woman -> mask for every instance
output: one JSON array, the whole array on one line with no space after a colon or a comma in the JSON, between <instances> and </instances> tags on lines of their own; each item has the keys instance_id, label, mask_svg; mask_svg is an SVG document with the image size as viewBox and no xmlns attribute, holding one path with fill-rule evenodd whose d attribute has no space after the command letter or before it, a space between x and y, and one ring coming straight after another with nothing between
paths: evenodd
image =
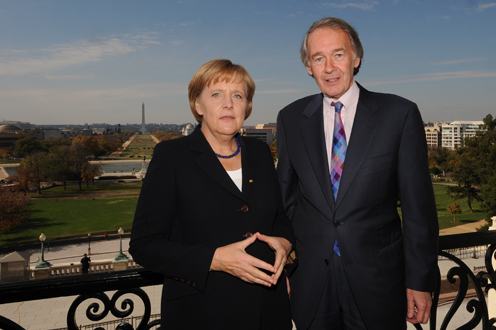
<instances>
[{"instance_id":1,"label":"woman","mask_svg":"<svg viewBox=\"0 0 496 330\"><path fill-rule=\"evenodd\" d=\"M266 144L258 140L239 136L238 132L251 111L255 85L249 74L242 66L233 64L228 60L213 60L202 65L192 78L188 88L190 107L199 125L190 136L159 143L155 148L141 192L135 216L129 250L138 264L165 275L162 298L162 329L271 329L291 329L289 305L285 276L281 276L286 259L294 242L293 232L289 221L283 212L278 183L270 151Z\"/></svg>"}]
</instances>

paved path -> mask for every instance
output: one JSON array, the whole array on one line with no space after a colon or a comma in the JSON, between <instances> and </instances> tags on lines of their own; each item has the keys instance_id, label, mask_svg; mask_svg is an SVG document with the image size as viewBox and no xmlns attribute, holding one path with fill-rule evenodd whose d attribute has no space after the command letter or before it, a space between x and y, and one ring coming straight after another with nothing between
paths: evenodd
<instances>
[{"instance_id":1,"label":"paved path","mask_svg":"<svg viewBox=\"0 0 496 330\"><path fill-rule=\"evenodd\" d=\"M122 146L121 149L115 151L110 154L109 157L119 157L122 153L122 152L126 150L130 143L135 139L136 135L132 135L129 140L125 141Z\"/></svg>"},{"instance_id":2,"label":"paved path","mask_svg":"<svg viewBox=\"0 0 496 330\"><path fill-rule=\"evenodd\" d=\"M0 305L0 315L6 317L19 324L27 330L45 330L62 328L66 326L67 311L77 296L55 298L14 303ZM79 263L83 253L88 253L88 243L81 243L62 247L54 247L45 252L45 259L53 263ZM91 243L92 260L109 259L115 256L119 250L119 240L96 241ZM160 314L161 285L143 288L150 297L152 308L152 314ZM466 323L472 318L473 314L469 313L466 308L467 298L462 304L450 324L454 328ZM441 232L445 235L473 231L481 225L483 221L472 224L464 224L454 228L446 229ZM96 300L88 300L78 308L75 322L79 325L94 324L85 317L86 307ZM450 308L451 303L438 307L438 328L440 327L442 320ZM484 258L475 259L469 258L462 260L471 268L484 265ZM136 304L133 316L141 315L144 308L139 298L135 296L129 296ZM449 269L456 265L449 260L439 261L441 273L445 275ZM31 265L35 263L40 254L39 249L33 249L31 259ZM123 252L127 254L129 239L123 239ZM108 321L117 319L110 314L103 321ZM415 330L413 326L409 324L407 330ZM112 297L113 292L106 292L107 296ZM474 329L482 329L481 325ZM422 327L429 330L428 326ZM4 256L0 255L0 259Z\"/></svg>"},{"instance_id":3,"label":"paved path","mask_svg":"<svg viewBox=\"0 0 496 330\"><path fill-rule=\"evenodd\" d=\"M475 232L478 230L475 230L487 224L488 223L484 220L480 220L480 221L462 224L461 224L457 226L440 230L439 234L442 235L451 235L464 233Z\"/></svg>"}]
</instances>

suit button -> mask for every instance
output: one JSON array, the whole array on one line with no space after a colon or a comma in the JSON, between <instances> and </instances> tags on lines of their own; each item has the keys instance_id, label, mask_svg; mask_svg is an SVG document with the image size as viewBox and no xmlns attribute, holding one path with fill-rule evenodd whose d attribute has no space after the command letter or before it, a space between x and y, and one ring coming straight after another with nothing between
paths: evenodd
<instances>
[{"instance_id":1,"label":"suit button","mask_svg":"<svg viewBox=\"0 0 496 330\"><path fill-rule=\"evenodd\" d=\"M241 211L245 213L248 212L249 208L247 205L245 205L241 207Z\"/></svg>"},{"instance_id":2,"label":"suit button","mask_svg":"<svg viewBox=\"0 0 496 330\"><path fill-rule=\"evenodd\" d=\"M334 225L335 227L339 227L340 226L340 222L338 221L334 221Z\"/></svg>"},{"instance_id":3,"label":"suit button","mask_svg":"<svg viewBox=\"0 0 496 330\"><path fill-rule=\"evenodd\" d=\"M325 259L325 264L328 265L329 265L329 260L327 259Z\"/></svg>"}]
</instances>

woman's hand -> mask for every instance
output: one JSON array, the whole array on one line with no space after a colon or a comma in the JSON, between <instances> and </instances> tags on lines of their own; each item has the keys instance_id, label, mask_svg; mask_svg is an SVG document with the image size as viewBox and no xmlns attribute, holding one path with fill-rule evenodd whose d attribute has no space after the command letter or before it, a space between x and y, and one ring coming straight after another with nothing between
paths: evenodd
<instances>
[{"instance_id":1,"label":"woman's hand","mask_svg":"<svg viewBox=\"0 0 496 330\"><path fill-rule=\"evenodd\" d=\"M223 271L239 278L247 282L260 284L269 287L277 282L278 279L274 280L274 275L270 276L259 269L267 270L272 273L275 273L275 267L263 261L252 256L245 252L246 248L255 242L259 238L258 233L240 242L235 243L221 247L216 249L211 265L210 270L217 271Z\"/></svg>"},{"instance_id":2,"label":"woman's hand","mask_svg":"<svg viewBox=\"0 0 496 330\"><path fill-rule=\"evenodd\" d=\"M287 239L279 237L269 236L264 235L256 232L255 236L261 241L266 242L269 246L275 253L275 259L273 275L272 276L273 280L273 284L277 283L280 276L283 271L286 264L288 255L291 251L291 243Z\"/></svg>"}]
</instances>

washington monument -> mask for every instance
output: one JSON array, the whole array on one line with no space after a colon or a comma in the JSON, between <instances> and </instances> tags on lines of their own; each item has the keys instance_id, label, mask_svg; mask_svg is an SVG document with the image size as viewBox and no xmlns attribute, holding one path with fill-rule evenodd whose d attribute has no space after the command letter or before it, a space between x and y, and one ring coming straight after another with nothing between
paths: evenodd
<instances>
[{"instance_id":1,"label":"washington monument","mask_svg":"<svg viewBox=\"0 0 496 330\"><path fill-rule=\"evenodd\" d=\"M143 101L142 108L142 125L140 130L141 134L147 134L147 131L145 125L145 106Z\"/></svg>"}]
</instances>

